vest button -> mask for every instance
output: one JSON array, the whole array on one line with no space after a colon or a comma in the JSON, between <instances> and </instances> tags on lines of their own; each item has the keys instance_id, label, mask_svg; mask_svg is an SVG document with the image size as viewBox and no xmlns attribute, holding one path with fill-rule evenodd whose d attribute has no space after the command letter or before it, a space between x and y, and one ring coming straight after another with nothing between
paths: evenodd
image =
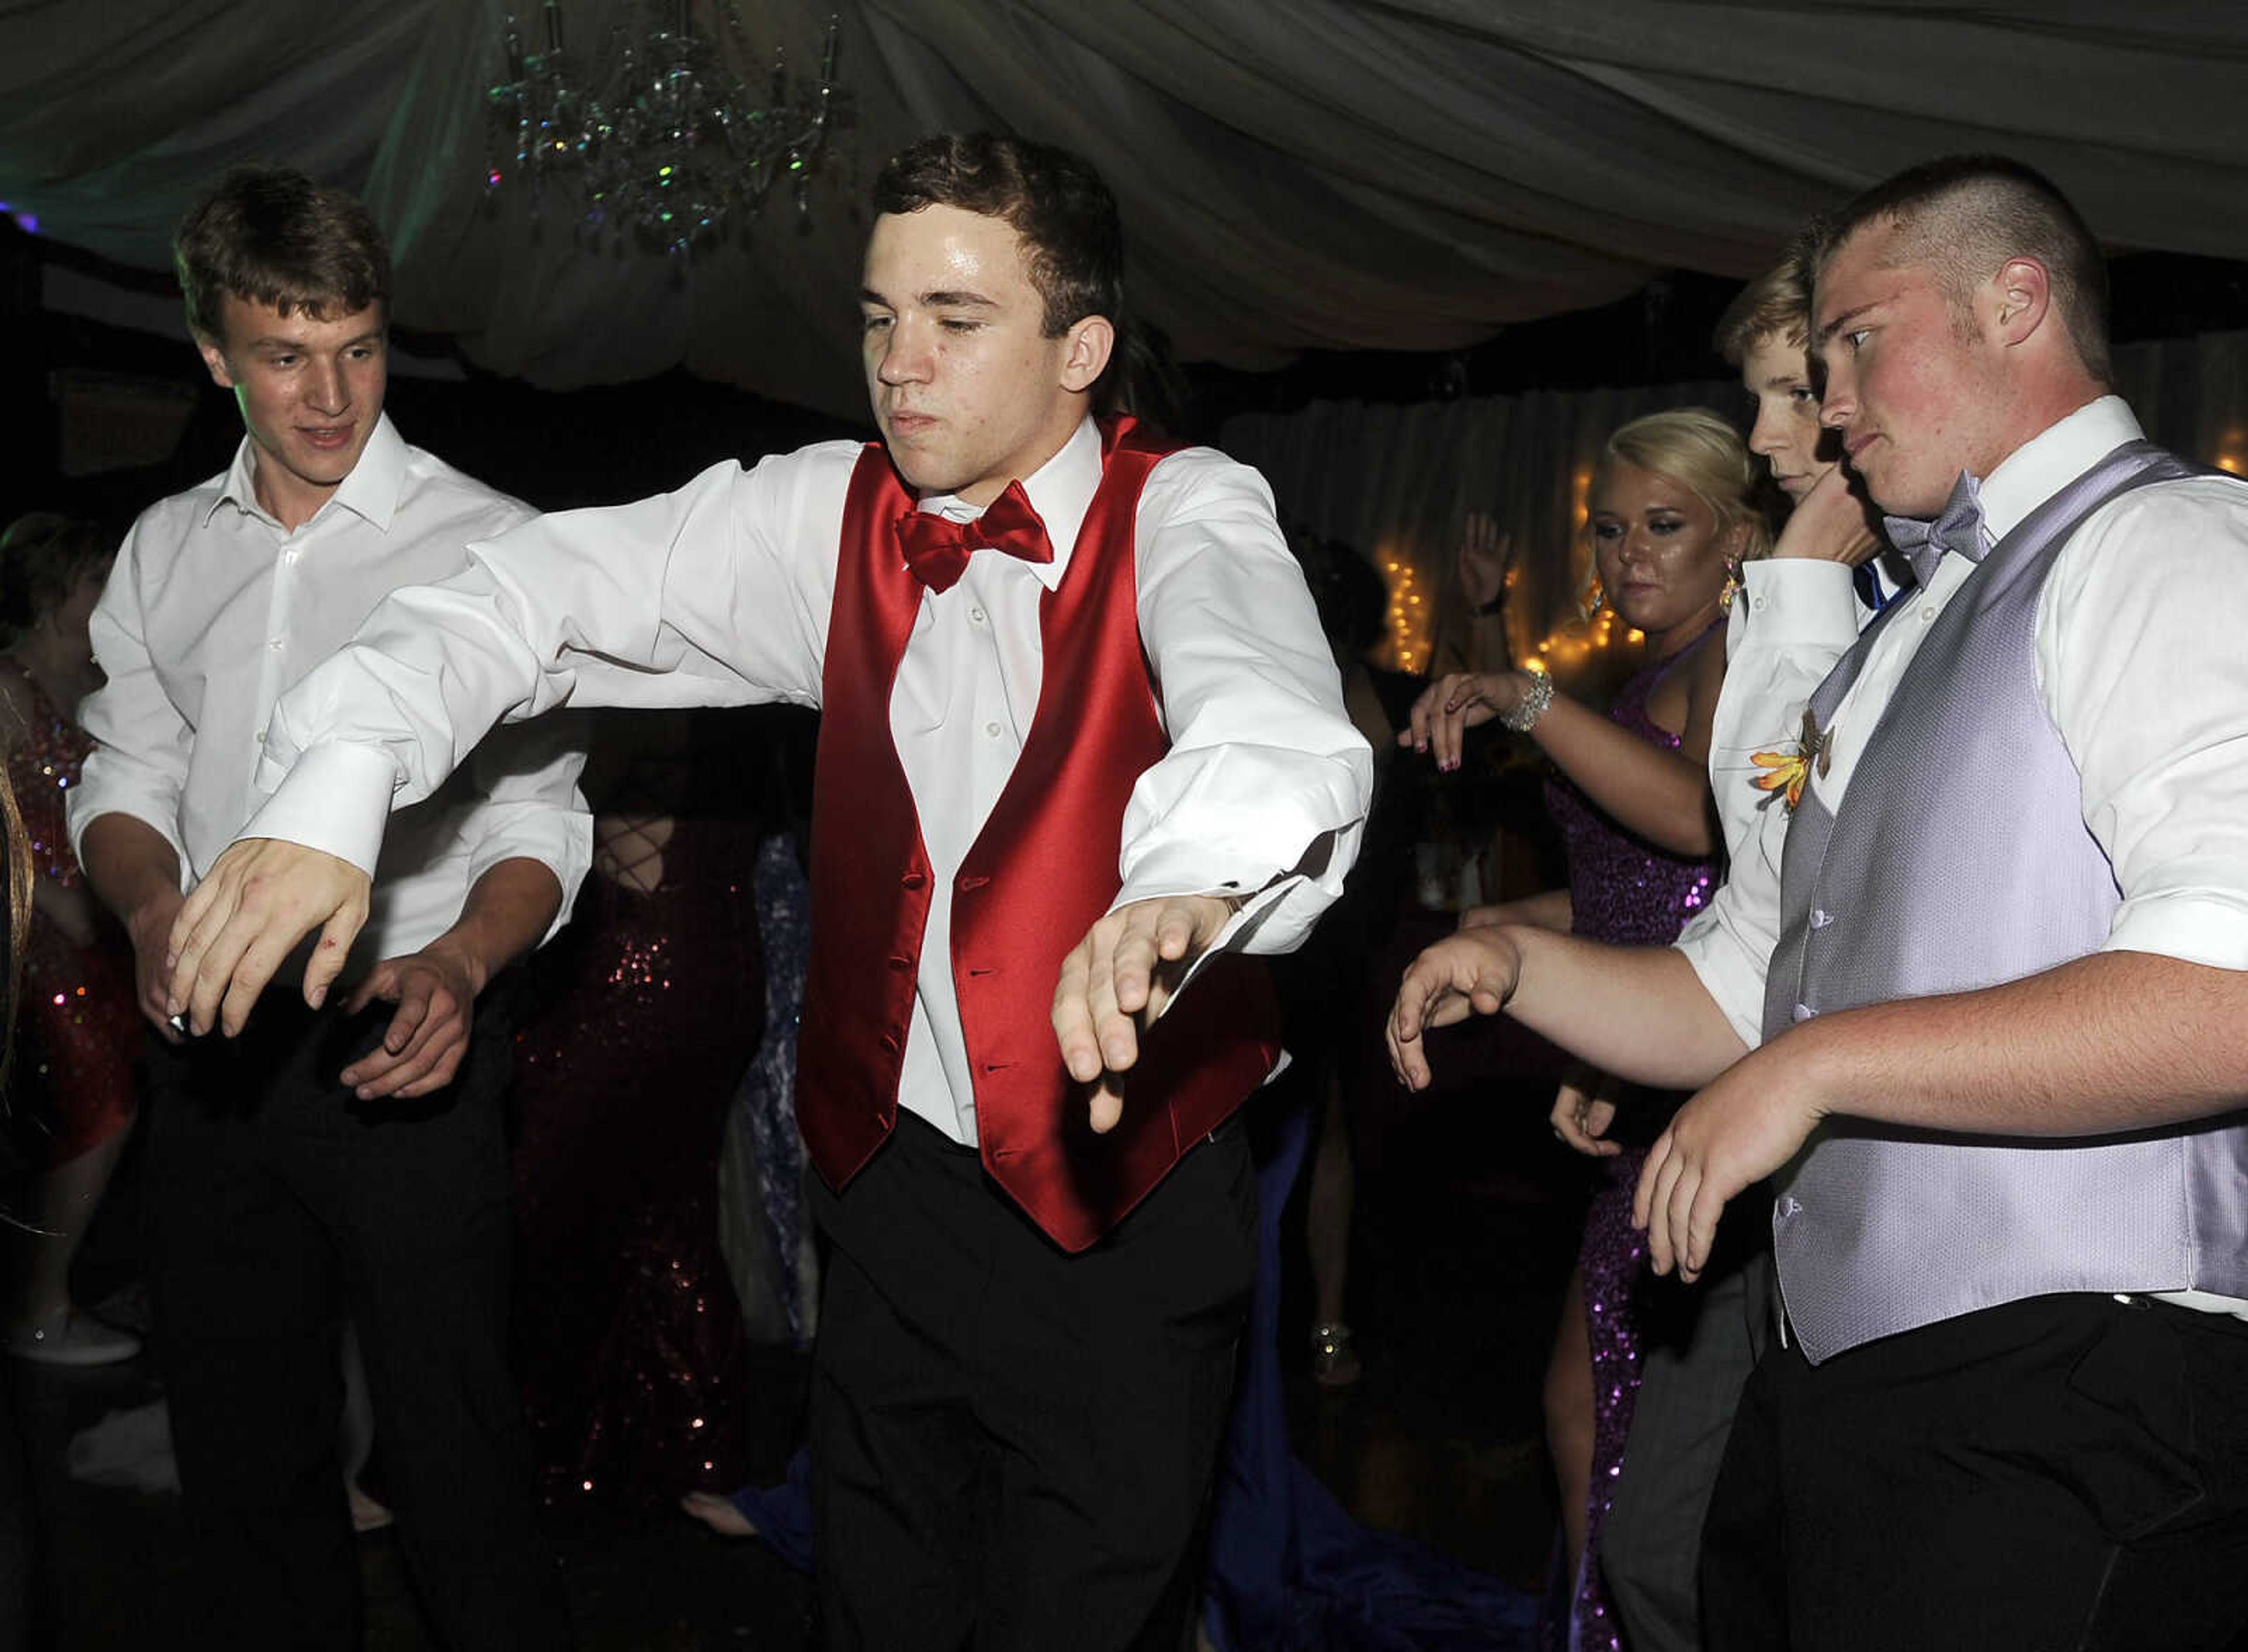
<instances>
[{"instance_id":1,"label":"vest button","mask_svg":"<svg viewBox=\"0 0 2248 1652\"><path fill-rule=\"evenodd\" d=\"M988 875L963 875L957 881L957 888L963 892L977 890L988 885L991 880Z\"/></svg>"},{"instance_id":2,"label":"vest button","mask_svg":"<svg viewBox=\"0 0 2248 1652\"><path fill-rule=\"evenodd\" d=\"M1810 925L1814 930L1826 928L1834 921L1833 915L1821 908L1813 910L1810 918Z\"/></svg>"},{"instance_id":3,"label":"vest button","mask_svg":"<svg viewBox=\"0 0 2248 1652\"><path fill-rule=\"evenodd\" d=\"M911 956L901 954L894 955L888 960L888 965L892 970L901 973L911 970L915 962Z\"/></svg>"},{"instance_id":4,"label":"vest button","mask_svg":"<svg viewBox=\"0 0 2248 1652\"><path fill-rule=\"evenodd\" d=\"M1806 1004L1799 1003L1792 1007L1792 1018L1795 1023L1799 1024L1813 1018L1815 1012Z\"/></svg>"},{"instance_id":5,"label":"vest button","mask_svg":"<svg viewBox=\"0 0 2248 1652\"><path fill-rule=\"evenodd\" d=\"M893 1054L897 1053L901 1047L901 1042L894 1033L883 1033L879 1039L880 1045L885 1052Z\"/></svg>"},{"instance_id":6,"label":"vest button","mask_svg":"<svg viewBox=\"0 0 2248 1652\"><path fill-rule=\"evenodd\" d=\"M917 890L924 887L927 881L925 875L918 870L905 872L901 880L901 887L908 890Z\"/></svg>"}]
</instances>

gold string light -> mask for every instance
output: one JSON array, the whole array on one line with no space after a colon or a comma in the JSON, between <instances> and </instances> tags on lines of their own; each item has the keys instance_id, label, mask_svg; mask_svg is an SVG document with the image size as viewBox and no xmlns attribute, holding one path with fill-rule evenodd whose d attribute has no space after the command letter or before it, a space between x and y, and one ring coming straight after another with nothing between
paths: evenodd
<instances>
[{"instance_id":1,"label":"gold string light","mask_svg":"<svg viewBox=\"0 0 2248 1652\"><path fill-rule=\"evenodd\" d=\"M1429 612L1417 586L1416 571L1401 558L1390 557L1383 559L1389 594L1388 618L1391 655L1396 669L1411 673L1421 668L1428 651Z\"/></svg>"}]
</instances>

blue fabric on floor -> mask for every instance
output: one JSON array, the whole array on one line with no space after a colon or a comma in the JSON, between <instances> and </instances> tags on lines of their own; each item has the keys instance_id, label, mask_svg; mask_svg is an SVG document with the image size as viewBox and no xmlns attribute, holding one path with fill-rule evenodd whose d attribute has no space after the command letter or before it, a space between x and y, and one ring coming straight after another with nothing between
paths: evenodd
<instances>
[{"instance_id":1,"label":"blue fabric on floor","mask_svg":"<svg viewBox=\"0 0 2248 1652\"><path fill-rule=\"evenodd\" d=\"M1283 1218L1309 1139L1312 1107L1296 1104L1278 1121L1277 1138L1259 1165L1260 1251L1238 1388L1216 1491L1203 1620L1205 1634L1219 1652L1529 1652L1537 1613L1532 1598L1407 1537L1359 1525L1292 1453L1282 1388L1278 1330ZM798 1450L782 1486L738 1491L731 1500L783 1560L808 1571L812 1549L806 1452Z\"/></svg>"}]
</instances>

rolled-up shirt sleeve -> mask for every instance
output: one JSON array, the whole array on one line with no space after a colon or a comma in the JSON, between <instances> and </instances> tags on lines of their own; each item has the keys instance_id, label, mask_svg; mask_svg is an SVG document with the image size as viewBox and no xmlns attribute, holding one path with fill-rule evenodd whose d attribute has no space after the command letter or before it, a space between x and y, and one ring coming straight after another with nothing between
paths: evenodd
<instances>
[{"instance_id":1,"label":"rolled-up shirt sleeve","mask_svg":"<svg viewBox=\"0 0 2248 1652\"><path fill-rule=\"evenodd\" d=\"M675 492L618 507L552 513L469 550L472 566L443 583L400 590L380 604L346 648L313 670L278 703L269 730L259 782L271 795L242 835L276 837L326 848L368 869L387 810L428 798L499 721L529 718L563 704L654 708L732 705L783 700L817 705L841 489L828 472L855 462L857 444L832 442L744 470L730 462L709 468Z\"/></svg>"},{"instance_id":2,"label":"rolled-up shirt sleeve","mask_svg":"<svg viewBox=\"0 0 2248 1652\"><path fill-rule=\"evenodd\" d=\"M1752 757L1794 744L1810 695L1855 641L1863 614L1854 593L1851 568L1839 563L1807 559L1763 559L1744 565L1744 588L1733 606L1728 630L1726 674L1713 715L1709 769L1729 860L1735 867L1751 855L1770 854L1775 866L1785 833L1785 809L1755 783L1765 772Z\"/></svg>"},{"instance_id":3,"label":"rolled-up shirt sleeve","mask_svg":"<svg viewBox=\"0 0 2248 1652\"><path fill-rule=\"evenodd\" d=\"M1765 771L1753 762L1754 754L1792 746L1810 695L1855 641L1862 614L1846 565L1807 559L1765 559L1748 563L1729 627L1727 672L1714 713L1709 769L1728 854L1727 880L1684 929L1676 944L1738 1036L1752 1049L1761 1042L1765 983L1780 923L1781 862L1789 818L1784 799L1755 785Z\"/></svg>"},{"instance_id":4,"label":"rolled-up shirt sleeve","mask_svg":"<svg viewBox=\"0 0 2248 1652\"><path fill-rule=\"evenodd\" d=\"M524 859L541 862L555 875L561 890L561 901L545 936L549 939L569 920L576 895L591 865L593 848L592 813L577 784L586 756L576 737L582 730L572 718L547 718L527 724L498 728L478 746L469 763L479 799L469 824L470 885L505 860Z\"/></svg>"},{"instance_id":5,"label":"rolled-up shirt sleeve","mask_svg":"<svg viewBox=\"0 0 2248 1652\"><path fill-rule=\"evenodd\" d=\"M1207 449L1171 456L1151 474L1141 497L1138 567L1138 617L1172 746L1138 781L1124 819L1117 906L1167 895L1221 892L1244 901L1216 947L1268 954L1294 948L1335 896L1356 853L1372 793L1372 754L1344 709L1338 672L1300 572L1275 521L1269 490L1258 473Z\"/></svg>"},{"instance_id":6,"label":"rolled-up shirt sleeve","mask_svg":"<svg viewBox=\"0 0 2248 1652\"><path fill-rule=\"evenodd\" d=\"M2248 486L2214 477L2140 489L2095 514L2063 550L2039 602L2035 641L2039 693L2081 776L2084 820L2110 860L2121 897L2104 949L2153 952L2225 969L2248 970Z\"/></svg>"},{"instance_id":7,"label":"rolled-up shirt sleeve","mask_svg":"<svg viewBox=\"0 0 2248 1652\"><path fill-rule=\"evenodd\" d=\"M137 530L125 539L88 627L94 654L106 682L80 709L81 724L96 743L66 803L72 853L83 861L82 838L89 823L105 813L126 814L147 825L168 842L179 858L183 882L189 874L190 859L182 836L180 812L195 734L162 687L147 645Z\"/></svg>"}]
</instances>

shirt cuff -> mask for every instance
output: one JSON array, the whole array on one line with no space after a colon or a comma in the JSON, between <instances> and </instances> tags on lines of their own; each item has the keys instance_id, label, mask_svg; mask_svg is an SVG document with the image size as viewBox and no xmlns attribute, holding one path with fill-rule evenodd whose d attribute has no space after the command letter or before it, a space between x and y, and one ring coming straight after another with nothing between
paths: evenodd
<instances>
[{"instance_id":1,"label":"shirt cuff","mask_svg":"<svg viewBox=\"0 0 2248 1652\"><path fill-rule=\"evenodd\" d=\"M1210 962L1230 952L1264 954L1276 949L1269 944L1258 944L1271 919L1308 881L1302 874L1289 874L1246 896L1236 886L1187 883L1162 887L1151 884L1144 874L1121 889L1108 911L1146 900L1187 895L1204 895L1222 899L1238 899L1243 902L1182 976L1173 991L1173 1004Z\"/></svg>"},{"instance_id":2,"label":"shirt cuff","mask_svg":"<svg viewBox=\"0 0 2248 1652\"><path fill-rule=\"evenodd\" d=\"M2225 970L2248 970L2248 915L2238 900L2211 893L2168 895L2158 897L2127 900L2117 911L2101 950L2144 952Z\"/></svg>"},{"instance_id":3,"label":"shirt cuff","mask_svg":"<svg viewBox=\"0 0 2248 1652\"><path fill-rule=\"evenodd\" d=\"M183 892L192 879L191 863L177 825L177 801L139 793L122 787L104 787L98 792L82 789L72 797L65 818L71 856L82 867L85 861L83 837L93 823L105 815L116 814L139 820L158 834L174 850Z\"/></svg>"},{"instance_id":4,"label":"shirt cuff","mask_svg":"<svg viewBox=\"0 0 2248 1652\"><path fill-rule=\"evenodd\" d=\"M399 774L393 758L380 747L333 743L313 746L304 752L239 834L239 838L270 838L300 844L343 859L373 876ZM268 778L269 758L261 762L261 785Z\"/></svg>"},{"instance_id":5,"label":"shirt cuff","mask_svg":"<svg viewBox=\"0 0 2248 1652\"><path fill-rule=\"evenodd\" d=\"M1846 651L1856 640L1863 614L1853 586L1853 570L1846 565L1818 559L1762 558L1747 562L1743 568L1744 590L1737 602L1748 611L1744 634L1762 648L1818 647Z\"/></svg>"},{"instance_id":6,"label":"shirt cuff","mask_svg":"<svg viewBox=\"0 0 2248 1652\"><path fill-rule=\"evenodd\" d=\"M538 944L546 945L568 922L573 913L575 899L590 868L592 852L591 814L584 811L539 806L516 812L504 828L478 843L471 853L469 878L470 888L494 867L510 859L532 860L546 867L556 878L562 892L558 909Z\"/></svg>"},{"instance_id":7,"label":"shirt cuff","mask_svg":"<svg viewBox=\"0 0 2248 1652\"><path fill-rule=\"evenodd\" d=\"M1748 1050L1761 1045L1765 979L1744 957L1738 940L1729 932L1719 912L1706 908L1687 924L1673 948L1684 956L1702 985Z\"/></svg>"}]
</instances>

